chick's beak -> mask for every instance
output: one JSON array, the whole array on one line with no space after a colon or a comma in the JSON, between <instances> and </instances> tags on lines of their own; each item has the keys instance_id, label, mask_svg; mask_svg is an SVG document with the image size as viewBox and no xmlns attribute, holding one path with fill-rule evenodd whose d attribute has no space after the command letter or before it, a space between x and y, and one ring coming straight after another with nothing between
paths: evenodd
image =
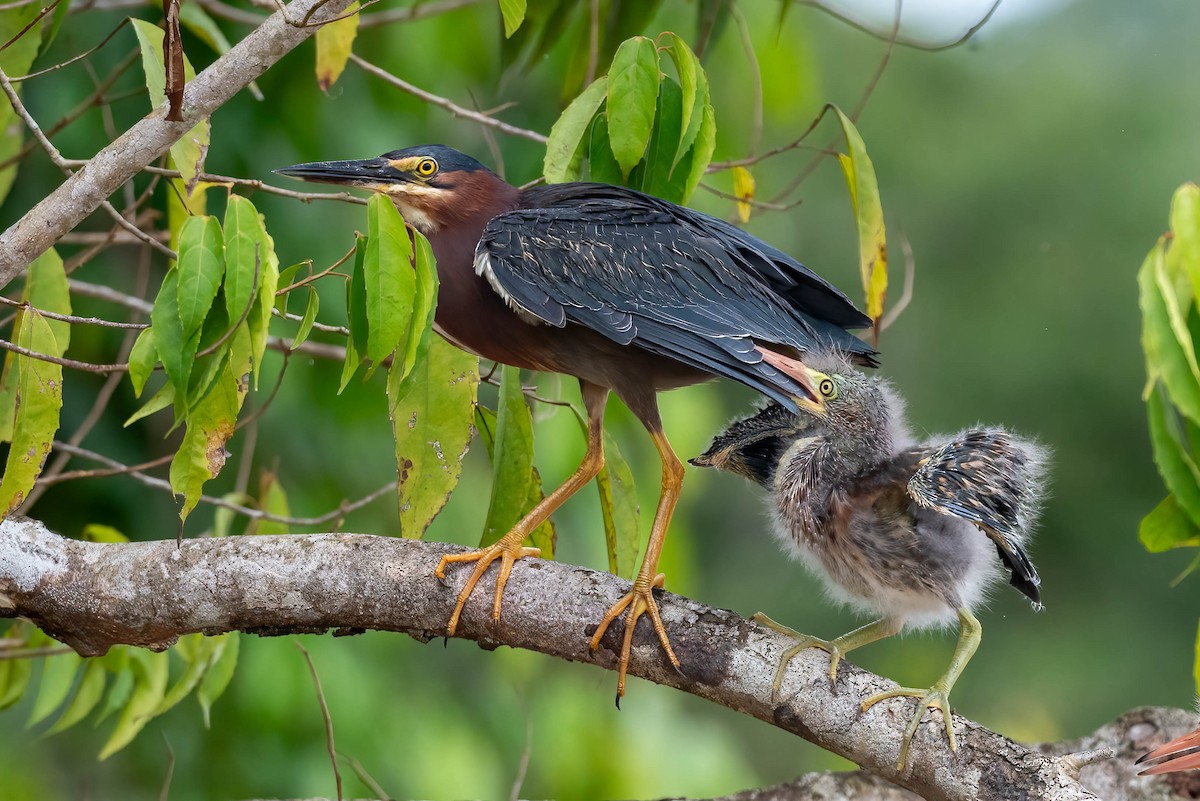
<instances>
[{"instance_id":1,"label":"chick's beak","mask_svg":"<svg viewBox=\"0 0 1200 801\"><path fill-rule=\"evenodd\" d=\"M796 397L797 404L802 410L819 417L823 417L828 413L823 398L818 389L822 381L830 380L828 375L801 364L802 371L805 375L806 380L801 382L805 389L809 392L809 397Z\"/></svg>"},{"instance_id":2,"label":"chick's beak","mask_svg":"<svg viewBox=\"0 0 1200 801\"><path fill-rule=\"evenodd\" d=\"M392 167L386 159L379 157L371 159L348 161L329 161L298 164L274 170L278 174L313 182L365 187L370 188L409 182L405 173Z\"/></svg>"}]
</instances>

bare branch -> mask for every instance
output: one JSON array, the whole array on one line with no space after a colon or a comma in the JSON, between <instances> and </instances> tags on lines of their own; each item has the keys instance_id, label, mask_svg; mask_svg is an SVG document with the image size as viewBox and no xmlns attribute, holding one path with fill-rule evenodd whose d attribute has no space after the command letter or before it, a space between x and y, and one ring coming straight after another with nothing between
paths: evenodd
<instances>
[{"instance_id":1,"label":"bare branch","mask_svg":"<svg viewBox=\"0 0 1200 801\"><path fill-rule=\"evenodd\" d=\"M547 140L546 136L538 132L514 126L484 114L458 105L446 98L433 94L413 85L352 53L349 60L365 71L423 100L446 110L455 116L471 120L480 124L494 128L502 132L544 144Z\"/></svg>"},{"instance_id":2,"label":"bare branch","mask_svg":"<svg viewBox=\"0 0 1200 801\"><path fill-rule=\"evenodd\" d=\"M185 89L183 122L168 122L163 119L165 106L153 111L96 155L85 168L75 173L0 236L0 288L22 273L26 266L101 205L120 186L168 150L171 145L314 32L314 28L289 26L278 12L192 80ZM350 0L294 0L287 8L289 18L304 17L321 4L325 5L316 16L319 22L335 16L347 6Z\"/></svg>"},{"instance_id":3,"label":"bare branch","mask_svg":"<svg viewBox=\"0 0 1200 801\"><path fill-rule=\"evenodd\" d=\"M188 632L211 634L235 630L275 634L345 628L397 631L424 641L440 636L466 574L457 570L443 583L432 575L441 554L459 551L459 546L363 535L256 536L109 544L64 540L28 518L0 521L0 615L25 617L84 655L99 655L120 642L161 650ZM735 615L664 591L659 599L662 617L683 667L679 672L666 661L648 622L635 636L629 673L687 692L767 722L851 759L871 772L933 800L1095 799L1070 773L1077 765L1022 746L957 715L958 752L950 752L936 714L918 729L906 773L894 770L902 731L912 711L911 699L888 701L862 714L859 700L895 685L847 663L841 670L836 694L828 682L828 656L812 648L794 658L780 700L771 699L774 668L790 639ZM488 647L503 644L613 669L623 632L615 624L594 653L586 641L608 605L627 590L629 583L610 574L529 558L516 564L505 591L503 620L493 622L491 596L482 592L466 606L458 632Z\"/></svg>"}]
</instances>

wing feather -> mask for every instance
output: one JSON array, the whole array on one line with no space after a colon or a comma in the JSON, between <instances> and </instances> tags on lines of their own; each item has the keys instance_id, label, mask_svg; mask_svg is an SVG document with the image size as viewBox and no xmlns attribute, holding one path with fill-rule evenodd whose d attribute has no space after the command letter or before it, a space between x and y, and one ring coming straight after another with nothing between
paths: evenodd
<instances>
[{"instance_id":1,"label":"wing feather","mask_svg":"<svg viewBox=\"0 0 1200 801\"><path fill-rule=\"evenodd\" d=\"M839 291L791 258L723 221L629 190L596 184L562 184L526 191L524 208L497 216L489 222L477 247L475 269L525 319L560 327L569 322L585 326L623 345L634 345L752 386L793 409L793 398L806 394L798 382L765 363L755 344L797 352L836 349L871 364L874 351L844 329L871 323Z\"/></svg>"},{"instance_id":2,"label":"wing feather","mask_svg":"<svg viewBox=\"0 0 1200 801\"><path fill-rule=\"evenodd\" d=\"M1011 572L1011 584L1036 603L1040 602L1040 577L1023 547L1037 512L1044 480L1044 460L1041 449L1031 443L1019 440L1002 429L976 429L962 432L922 460L908 483L908 493L918 504L974 523L996 544L1000 557Z\"/></svg>"}]
</instances>

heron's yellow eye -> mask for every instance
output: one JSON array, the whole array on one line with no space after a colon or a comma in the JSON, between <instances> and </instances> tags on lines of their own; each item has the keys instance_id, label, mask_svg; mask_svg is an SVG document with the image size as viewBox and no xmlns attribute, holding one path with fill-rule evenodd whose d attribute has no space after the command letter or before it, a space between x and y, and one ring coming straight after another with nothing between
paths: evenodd
<instances>
[{"instance_id":1,"label":"heron's yellow eye","mask_svg":"<svg viewBox=\"0 0 1200 801\"><path fill-rule=\"evenodd\" d=\"M837 387L835 382L829 377L825 377L819 381L817 388L822 397L826 399L834 399L837 395Z\"/></svg>"},{"instance_id":2,"label":"heron's yellow eye","mask_svg":"<svg viewBox=\"0 0 1200 801\"><path fill-rule=\"evenodd\" d=\"M426 178L433 176L438 171L438 164L433 158L422 158L417 164L415 170L417 175L421 177Z\"/></svg>"}]
</instances>

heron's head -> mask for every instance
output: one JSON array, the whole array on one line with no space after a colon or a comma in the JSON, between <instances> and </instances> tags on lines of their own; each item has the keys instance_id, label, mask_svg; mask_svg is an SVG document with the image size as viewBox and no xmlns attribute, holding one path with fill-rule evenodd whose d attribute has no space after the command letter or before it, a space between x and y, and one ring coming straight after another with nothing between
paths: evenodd
<instances>
[{"instance_id":1,"label":"heron's head","mask_svg":"<svg viewBox=\"0 0 1200 801\"><path fill-rule=\"evenodd\" d=\"M517 192L490 170L473 158L445 145L424 145L392 151L375 158L363 160L311 162L278 169L273 172L308 181L363 188L386 195L391 198L406 220L425 234L432 234L459 221L501 205L510 204Z\"/></svg>"}]
</instances>

